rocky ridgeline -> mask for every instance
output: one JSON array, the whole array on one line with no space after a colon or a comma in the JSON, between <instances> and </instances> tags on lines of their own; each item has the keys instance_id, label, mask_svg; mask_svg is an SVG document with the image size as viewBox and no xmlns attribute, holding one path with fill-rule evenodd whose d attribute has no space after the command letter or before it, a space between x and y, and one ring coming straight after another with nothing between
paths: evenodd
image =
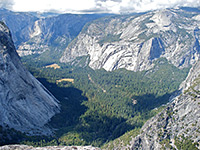
<instances>
[{"instance_id":1,"label":"rocky ridgeline","mask_svg":"<svg viewBox=\"0 0 200 150\"><path fill-rule=\"evenodd\" d=\"M200 149L200 138L200 76L199 72L200 68L200 62L196 62L198 63L193 66L186 80L182 83L181 88L181 94L174 98L173 102L169 103L165 109L160 113L145 123L145 124L140 131L140 134L131 141L129 146L125 147L121 147L120 149L134 149L132 150L139 149L150 150L154 149L155 150L159 150L165 148L170 149L177 148L176 143L178 141L184 143L184 139L191 140L192 144L197 144L196 148ZM119 147L115 147L114 149L119 149Z\"/></svg>"},{"instance_id":2,"label":"rocky ridgeline","mask_svg":"<svg viewBox=\"0 0 200 150\"><path fill-rule=\"evenodd\" d=\"M62 54L63 51L67 46L79 33L85 24L104 15L99 14L93 14L89 15L85 14L81 15L73 14L67 14L45 15L45 18L43 15L39 16L33 13L15 12L0 8L0 19L8 26L11 31L13 38L14 43L16 47L17 51L20 56L32 55L35 54L40 55L45 52L47 53L52 50L56 54L52 57L55 57Z\"/></svg>"},{"instance_id":3,"label":"rocky ridgeline","mask_svg":"<svg viewBox=\"0 0 200 150\"><path fill-rule=\"evenodd\" d=\"M40 147L35 147L24 145L8 145L0 147L0 150L99 150L101 149L97 148L90 146L56 146Z\"/></svg>"},{"instance_id":4,"label":"rocky ridgeline","mask_svg":"<svg viewBox=\"0 0 200 150\"><path fill-rule=\"evenodd\" d=\"M199 11L192 10L188 11L184 9L178 8L176 9L167 9L140 14L132 15L115 15L111 16L99 15L85 15L65 14L48 17L39 17L30 13L18 13L0 9L0 19L2 20L10 27L17 50L20 56L37 54L37 57L41 55L58 60L64 63L76 61L76 57L89 56L85 63L87 65L89 60L89 66L94 69L104 68L105 70L110 71L120 68L124 68L135 71L147 70L153 67L153 61L158 58L163 57L167 58L168 61L178 67L187 67L192 64L195 64L199 57L200 47L199 42L200 36L200 32L199 28L200 24L200 15ZM65 51L63 56L63 51Z\"/></svg>"},{"instance_id":5,"label":"rocky ridgeline","mask_svg":"<svg viewBox=\"0 0 200 150\"><path fill-rule=\"evenodd\" d=\"M37 20L33 22L32 21L33 26L31 30L30 30L28 34L30 38L26 41L19 44L17 51L21 57L22 56L23 56L35 54L41 54L47 51L54 49L55 52L56 50L56 54L62 53L64 48L78 35L82 28L86 23L99 17L98 15L82 15L68 14L65 14L54 17L46 18L37 18Z\"/></svg>"},{"instance_id":6,"label":"rocky ridgeline","mask_svg":"<svg viewBox=\"0 0 200 150\"><path fill-rule=\"evenodd\" d=\"M22 64L17 53L12 40L10 32L3 22L0 22L0 126L5 127L13 128L16 130L28 133L31 135L44 134L50 134L53 132L47 127L44 125L50 120L52 116L59 112L60 108L59 103L53 95L37 80L28 72Z\"/></svg>"},{"instance_id":7,"label":"rocky ridgeline","mask_svg":"<svg viewBox=\"0 0 200 150\"><path fill-rule=\"evenodd\" d=\"M158 58L163 57L167 58L168 61L178 67L187 67L191 64L194 64L198 60L200 51L199 47L200 33L199 27L200 23L200 14L197 12L188 12L181 9L166 9L164 10L160 10L138 15L120 16L108 17L93 21L91 24L84 28L77 38L68 45L60 61L66 63L71 62L78 57L85 56L89 56L90 59L89 66L94 69L104 68L105 70L110 71L121 68L125 68L129 70L138 71L150 69L153 65L153 61Z\"/></svg>"}]
</instances>

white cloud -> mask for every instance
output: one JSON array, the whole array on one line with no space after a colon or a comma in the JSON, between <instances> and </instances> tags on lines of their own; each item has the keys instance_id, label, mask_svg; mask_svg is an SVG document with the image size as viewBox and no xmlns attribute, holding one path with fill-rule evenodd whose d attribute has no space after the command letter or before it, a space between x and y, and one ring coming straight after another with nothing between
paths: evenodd
<instances>
[{"instance_id":1,"label":"white cloud","mask_svg":"<svg viewBox=\"0 0 200 150\"><path fill-rule=\"evenodd\" d=\"M119 3L121 2L117 2L110 0L106 0L108 1L97 1L96 3L103 8L107 9L109 13L119 13L120 11L120 7Z\"/></svg>"},{"instance_id":2,"label":"white cloud","mask_svg":"<svg viewBox=\"0 0 200 150\"><path fill-rule=\"evenodd\" d=\"M95 8L95 1L93 0L86 0L88 1L80 0L13 0L15 1L15 5L13 5L13 10L16 11L43 11L56 10L61 12L70 11L80 11Z\"/></svg>"},{"instance_id":3,"label":"white cloud","mask_svg":"<svg viewBox=\"0 0 200 150\"><path fill-rule=\"evenodd\" d=\"M123 1L117 4L120 7L119 12L123 13L124 12L142 12L152 10L158 9L169 8L179 6L188 6L195 7L200 6L200 0L121 0Z\"/></svg>"},{"instance_id":4,"label":"white cloud","mask_svg":"<svg viewBox=\"0 0 200 150\"><path fill-rule=\"evenodd\" d=\"M62 12L71 12L75 13L82 12L98 12L117 13L138 12L148 11L150 10L166 8L180 6L191 6L195 7L200 6L200 0L0 0L0 7L11 8L15 11L45 11L54 10Z\"/></svg>"},{"instance_id":5,"label":"white cloud","mask_svg":"<svg viewBox=\"0 0 200 150\"><path fill-rule=\"evenodd\" d=\"M13 4L14 4L13 0L0 0L0 8L3 8L12 9Z\"/></svg>"}]
</instances>

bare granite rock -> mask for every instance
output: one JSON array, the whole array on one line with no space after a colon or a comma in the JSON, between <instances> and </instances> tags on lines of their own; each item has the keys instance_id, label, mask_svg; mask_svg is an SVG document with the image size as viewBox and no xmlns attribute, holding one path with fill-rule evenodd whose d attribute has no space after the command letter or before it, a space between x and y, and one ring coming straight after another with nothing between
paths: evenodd
<instances>
[{"instance_id":1,"label":"bare granite rock","mask_svg":"<svg viewBox=\"0 0 200 150\"><path fill-rule=\"evenodd\" d=\"M51 134L52 131L44 125L51 119L51 117L58 113L60 109L58 100L37 80L28 72L22 64L16 51L12 40L10 32L3 22L0 22L0 125L4 127L4 126L8 126L22 132L29 133L30 135L45 134Z\"/></svg>"},{"instance_id":2,"label":"bare granite rock","mask_svg":"<svg viewBox=\"0 0 200 150\"><path fill-rule=\"evenodd\" d=\"M168 104L167 108L157 115L149 120L145 124L142 128L139 135L130 142L130 146L125 147L135 150L135 149L150 150L157 150L165 148L168 149L173 148L177 149L175 141L180 140L180 141L185 138L191 141L200 145L200 72L199 73L200 67L200 62L198 61L191 69L189 74L187 78L180 87L182 91L180 95L176 96L171 103ZM198 149L200 149L200 146L197 146Z\"/></svg>"},{"instance_id":3,"label":"bare granite rock","mask_svg":"<svg viewBox=\"0 0 200 150\"><path fill-rule=\"evenodd\" d=\"M90 146L56 146L40 147L35 147L24 145L8 145L0 147L0 150L100 150L100 148L98 148Z\"/></svg>"},{"instance_id":4,"label":"bare granite rock","mask_svg":"<svg viewBox=\"0 0 200 150\"><path fill-rule=\"evenodd\" d=\"M90 59L89 66L94 69L98 69L103 68L108 71L115 70L121 68L125 68L129 70L136 71L147 70L153 67L153 61L161 57L165 57L171 63L180 68L187 67L192 64L195 64L199 57L200 50L199 46L200 34L199 26L200 26L199 12L187 12L181 9L165 9L146 13L141 15L109 17L93 21L91 24L84 28L77 38L69 44L60 60L61 62L66 63L71 62L78 57L85 56L89 56Z\"/></svg>"}]
</instances>

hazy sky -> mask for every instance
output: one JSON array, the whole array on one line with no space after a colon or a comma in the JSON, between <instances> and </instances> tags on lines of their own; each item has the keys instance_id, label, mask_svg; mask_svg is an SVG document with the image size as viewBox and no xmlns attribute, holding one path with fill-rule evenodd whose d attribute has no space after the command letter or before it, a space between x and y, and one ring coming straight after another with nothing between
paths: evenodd
<instances>
[{"instance_id":1,"label":"hazy sky","mask_svg":"<svg viewBox=\"0 0 200 150\"><path fill-rule=\"evenodd\" d=\"M200 6L200 0L0 0L0 7L7 8L16 11L52 11L66 12L77 13L90 13L88 12L95 13L118 13L137 12L141 12L156 9L166 8L180 6L191 6L195 7Z\"/></svg>"}]
</instances>

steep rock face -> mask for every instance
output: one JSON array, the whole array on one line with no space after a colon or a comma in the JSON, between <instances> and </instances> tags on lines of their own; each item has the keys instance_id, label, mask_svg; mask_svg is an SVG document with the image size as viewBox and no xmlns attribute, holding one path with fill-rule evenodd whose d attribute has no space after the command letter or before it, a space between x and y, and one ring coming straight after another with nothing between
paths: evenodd
<instances>
[{"instance_id":1,"label":"steep rock face","mask_svg":"<svg viewBox=\"0 0 200 150\"><path fill-rule=\"evenodd\" d=\"M180 86L180 90L182 90L182 89L186 90L190 87L191 87L194 80L197 79L200 74L200 68L199 70L200 66L200 63L196 63L191 69L186 79Z\"/></svg>"},{"instance_id":2,"label":"steep rock face","mask_svg":"<svg viewBox=\"0 0 200 150\"><path fill-rule=\"evenodd\" d=\"M0 150L11 150L15 149L20 150L31 150L29 149L34 150L100 150L100 148L89 146L56 146L40 147L35 147L24 145L6 145L8 146L4 146L0 147Z\"/></svg>"},{"instance_id":3,"label":"steep rock face","mask_svg":"<svg viewBox=\"0 0 200 150\"><path fill-rule=\"evenodd\" d=\"M0 8L0 21L3 21L9 28L12 34L12 37L16 47L18 48L19 45L24 42L28 41L30 39L31 29L32 31L34 27L34 23L38 18L28 13L16 12L18 13L14 12L4 9Z\"/></svg>"},{"instance_id":4,"label":"steep rock face","mask_svg":"<svg viewBox=\"0 0 200 150\"><path fill-rule=\"evenodd\" d=\"M64 14L48 15L48 13L43 15L38 15L33 13L15 12L0 8L0 20L4 21L7 26L9 27L13 36L13 40L16 47L19 55L22 56L37 54L41 54L48 51L51 51L52 57L61 57L62 52L67 46L79 33L85 24L100 17L105 16L100 14L83 15L71 14Z\"/></svg>"},{"instance_id":5,"label":"steep rock face","mask_svg":"<svg viewBox=\"0 0 200 150\"><path fill-rule=\"evenodd\" d=\"M5 25L2 21L0 24L0 126L8 126L15 129L20 131L25 132L32 134L47 134L52 132L48 128L44 126L50 119L55 113L59 112L59 106L58 102L54 97L54 96L50 94L44 86L40 83L25 69L21 63L18 55L16 52L10 33L9 29Z\"/></svg>"},{"instance_id":6,"label":"steep rock face","mask_svg":"<svg viewBox=\"0 0 200 150\"><path fill-rule=\"evenodd\" d=\"M35 54L40 54L45 52L46 51L51 50L56 51L57 55L61 54L63 49L65 49L70 42L78 35L84 25L88 22L100 17L100 15L83 15L67 14L63 14L57 16L45 18L39 18L35 21L32 29L29 35L30 39L25 42L22 42L18 48L17 51L20 55L21 56Z\"/></svg>"},{"instance_id":7,"label":"steep rock face","mask_svg":"<svg viewBox=\"0 0 200 150\"><path fill-rule=\"evenodd\" d=\"M148 150L153 149L158 150L164 148L178 148L176 142L181 140L183 144L185 139L190 140L194 143L200 144L200 71L199 73L200 67L200 62L197 62L192 68L187 78L180 87L182 90L181 94L174 98L173 102L168 105L166 109L145 123L141 130L141 134L139 135L130 142L131 146L128 148L135 149L143 149ZM200 147L197 146L198 150Z\"/></svg>"},{"instance_id":8,"label":"steep rock face","mask_svg":"<svg viewBox=\"0 0 200 150\"><path fill-rule=\"evenodd\" d=\"M91 21L104 16L105 15L97 14L85 15L79 14L81 15L73 14L58 14L48 13L40 14L34 13L14 12L4 9L0 9L0 19L8 26L11 31L13 38L14 43L16 47L17 51L20 56L24 56L36 54L39 56L45 52L53 58L61 57L63 51L67 46L79 33L85 24Z\"/></svg>"},{"instance_id":9,"label":"steep rock face","mask_svg":"<svg viewBox=\"0 0 200 150\"><path fill-rule=\"evenodd\" d=\"M133 16L119 16L109 17L93 21L89 26L85 27L75 40L67 47L60 61L65 63L70 62L77 57L88 55L90 56L90 61L89 66L94 69L103 68L110 71L120 68L125 68L129 70L137 71L149 69L152 67L152 61L160 57L165 57L173 64L178 67L187 67L191 64L194 64L199 57L199 41L200 33L199 29L200 21L198 12L188 12L181 9L164 9L166 10L161 10Z\"/></svg>"}]
</instances>

